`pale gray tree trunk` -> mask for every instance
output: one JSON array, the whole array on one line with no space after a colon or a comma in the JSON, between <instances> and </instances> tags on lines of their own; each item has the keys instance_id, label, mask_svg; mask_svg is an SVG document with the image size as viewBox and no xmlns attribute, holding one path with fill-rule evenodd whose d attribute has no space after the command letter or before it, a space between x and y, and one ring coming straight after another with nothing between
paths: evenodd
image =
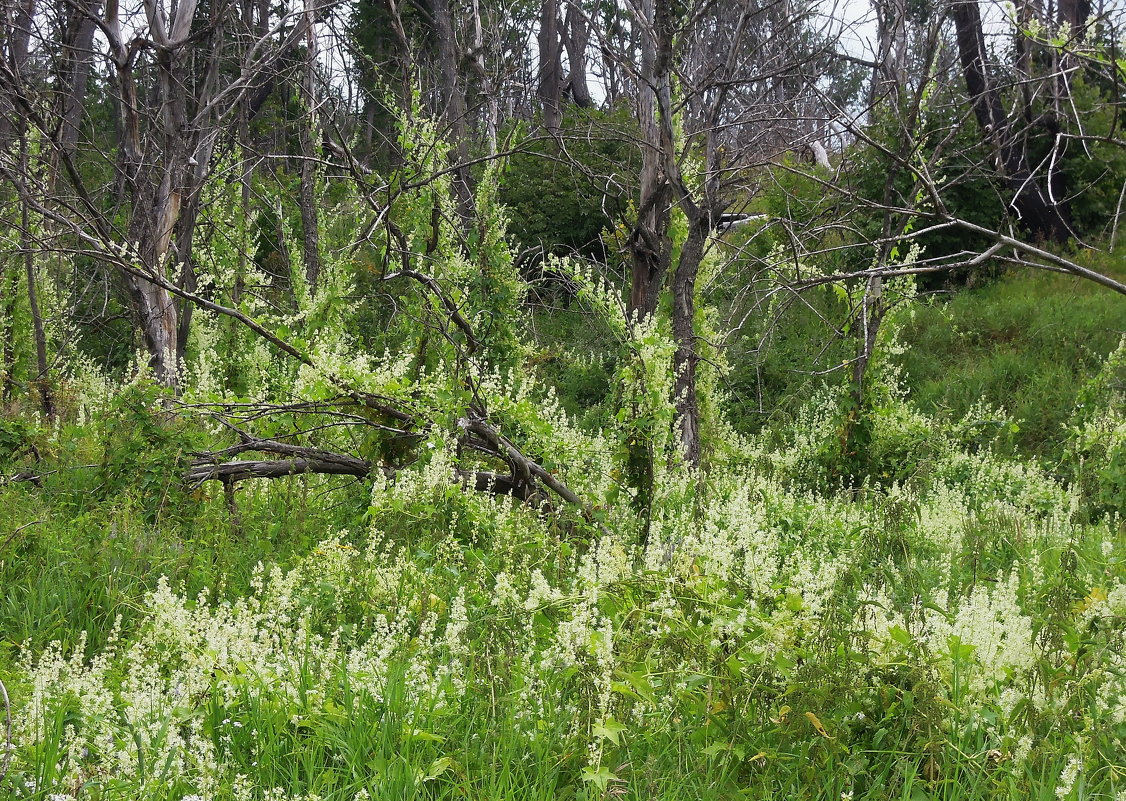
<instances>
[{"instance_id":1,"label":"pale gray tree trunk","mask_svg":"<svg viewBox=\"0 0 1126 801\"><path fill-rule=\"evenodd\" d=\"M877 42L876 65L869 100L870 107L874 108L882 101L887 100L894 106L898 106L907 77L908 39L908 13L907 0L873 0L877 24Z\"/></svg>"},{"instance_id":2,"label":"pale gray tree trunk","mask_svg":"<svg viewBox=\"0 0 1126 801\"><path fill-rule=\"evenodd\" d=\"M316 76L318 49L313 5L312 0L305 0L302 22L305 29L306 53L301 91L306 117L300 124L299 138L302 159L300 173L299 204L302 224L303 246L302 254L306 281L310 294L316 294L321 268L317 185L320 157L319 139L320 131Z\"/></svg>"},{"instance_id":3,"label":"pale gray tree trunk","mask_svg":"<svg viewBox=\"0 0 1126 801\"><path fill-rule=\"evenodd\" d=\"M171 241L180 219L186 189L190 197L192 168L200 166L197 156L209 156L209 148L192 150L192 143L185 135L188 127L183 53L196 9L196 0L183 0L171 19L156 0L145 0L149 35L158 47L156 59L157 72L155 106L159 123L145 138L151 149L142 146L140 110L130 46L123 37L117 0L107 3L105 26L121 96L118 103L122 130L121 169L132 207L128 235L139 268L155 280L129 274L126 279L155 379L171 389L178 390L181 341L178 309L166 284L171 282L171 270L176 260ZM181 228L181 236L191 236Z\"/></svg>"},{"instance_id":4,"label":"pale gray tree trunk","mask_svg":"<svg viewBox=\"0 0 1126 801\"><path fill-rule=\"evenodd\" d=\"M486 66L484 28L479 0L473 0L472 7L474 34L474 54L473 65L478 77L480 93L484 96L486 107L485 127L487 152L490 156L497 154L497 143L499 119L499 103L493 79Z\"/></svg>"}]
</instances>

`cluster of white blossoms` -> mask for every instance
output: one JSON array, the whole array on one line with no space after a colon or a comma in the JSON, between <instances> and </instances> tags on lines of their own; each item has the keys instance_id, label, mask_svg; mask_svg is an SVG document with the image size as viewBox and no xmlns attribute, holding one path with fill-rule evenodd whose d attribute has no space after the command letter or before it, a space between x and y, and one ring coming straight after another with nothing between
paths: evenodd
<instances>
[{"instance_id":1,"label":"cluster of white blossoms","mask_svg":"<svg viewBox=\"0 0 1126 801\"><path fill-rule=\"evenodd\" d=\"M1019 582L1018 573L1014 570L1006 580L998 581L993 587L979 586L958 604L952 620L932 611L927 615L929 644L934 653L947 655L952 663L948 669L961 671L960 677L971 695L981 698L1014 677L1022 678L1038 659L1031 617L1023 613L1017 598ZM969 646L973 649L966 660L960 653L952 653L951 638L955 638L958 646Z\"/></svg>"},{"instance_id":2,"label":"cluster of white blossoms","mask_svg":"<svg viewBox=\"0 0 1126 801\"><path fill-rule=\"evenodd\" d=\"M769 688L785 690L799 660L815 676L818 639L848 642L853 673L876 676L893 664L929 677L932 689L985 725L992 747L1014 761L1026 759L1040 744L1021 728L1025 708L1047 715L1073 701L1073 686L1049 688L1036 676L1039 664L1061 664L1058 642L1047 652L1043 621L1030 611L1045 581L1059 577L1062 556L1086 537L1094 558L1074 561L1069 580L1091 588L1087 599L1056 611L1071 625L1109 644L1072 660L1091 699L1083 713L1100 723L1126 724L1126 665L1117 650L1126 616L1126 584L1099 575L1099 565L1121 565L1118 523L1079 524L1071 516L1074 496L1040 471L1013 465L989 454L944 456L923 480L887 486L872 505L843 494L813 492L786 471L804 469L835 422L809 411L810 438L767 460L760 442L737 464L705 480L665 465L659 468L648 548L639 546L637 516L627 496L611 496L614 451L602 435L581 435L550 402L554 421L526 434L546 461L582 465L564 476L589 497L605 498L598 524L569 530L546 513L461 489L451 478L459 465L450 438L434 433L420 461L394 478L374 477L366 531L332 532L293 569L259 568L248 596L232 601L207 593L188 599L163 580L144 601L145 618L136 631L90 654L84 642L66 653L58 645L25 657L16 733L22 756L54 737L57 793L99 776L134 782L135 797L157 796L170 780L203 799L264 797L245 769L258 753L245 739L265 726L262 709L274 709L295 731L383 704L395 705L406 732L438 730L472 699L487 699L489 713L531 741L555 737L599 765L617 722L671 730L713 705L712 685L745 669L754 680L730 679L747 709ZM482 378L515 419L530 405L526 388L500 375ZM650 359L668 356L655 331L637 330ZM402 364L386 364L371 381L389 388L402 376ZM1060 777L1061 789L1077 784L1084 768L1078 759ZM1005 555L1017 539L1027 556ZM279 788L277 799L299 797Z\"/></svg>"}]
</instances>

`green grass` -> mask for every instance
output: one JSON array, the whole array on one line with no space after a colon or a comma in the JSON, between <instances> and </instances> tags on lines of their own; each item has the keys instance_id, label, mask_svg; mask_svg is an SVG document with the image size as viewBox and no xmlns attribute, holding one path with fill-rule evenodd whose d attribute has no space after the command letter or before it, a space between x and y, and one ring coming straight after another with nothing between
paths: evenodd
<instances>
[{"instance_id":1,"label":"green grass","mask_svg":"<svg viewBox=\"0 0 1126 801\"><path fill-rule=\"evenodd\" d=\"M1079 389L1126 334L1126 298L1082 279L1039 273L1022 273L983 287L972 289L921 307L901 337L908 347L902 358L913 402L923 411L950 419L962 419L976 403L1003 410L1021 427L1011 443L1015 453L1042 457L1050 463L1059 461ZM1112 275L1126 279L1126 268L1112 261Z\"/></svg>"},{"instance_id":2,"label":"green grass","mask_svg":"<svg viewBox=\"0 0 1126 801\"><path fill-rule=\"evenodd\" d=\"M663 464L656 482L652 545L642 550L629 500L608 492L598 500L606 534L565 511L545 512L463 491L425 460L403 468L393 485L308 477L241 485L235 524L220 487L182 488L175 469L198 435L193 423L170 423L160 404L124 393L105 420L12 433L33 440L46 461L95 464L0 489L0 531L15 532L0 545L0 670L14 703L15 749L0 795L16 799L291 801L375 799L783 799L898 801L1122 801L1126 783L1126 524L1105 504L1098 506L1057 465L1071 451L1076 398L1118 342L1123 300L1066 279L1044 276L1008 279L923 306L901 333L907 396L889 392L868 422L871 448L889 462L916 460L892 480L873 479L848 489L830 480L839 413L805 390L757 436L732 436L704 480ZM613 347L578 314L559 309L542 315L531 366L592 433L609 420ZM561 467L571 484L590 494L617 465L603 435L547 429L588 466ZM964 417L978 403L1004 407L1019 426L980 436ZM1113 419L1118 396L1108 387L1086 419ZM801 325L779 338L788 353L802 352ZM455 457L453 445L435 443L433 465Z\"/></svg>"},{"instance_id":3,"label":"green grass","mask_svg":"<svg viewBox=\"0 0 1126 801\"><path fill-rule=\"evenodd\" d=\"M970 288L936 294L915 305L913 317L897 336L905 352L897 358L912 404L925 414L949 422L963 420L974 407L1005 411L1005 423L1016 422L1018 431L998 430L1002 416L988 414L979 421L981 436L1008 454L1042 459L1054 470L1060 462L1080 389L1126 334L1126 298L1087 280L1032 270L1012 270L1007 275ZM724 386L732 397L726 413L738 429L755 433L790 418L814 392L847 381L847 371L823 372L856 354L854 340L833 340L821 317L843 324L845 314L831 291L807 294L809 305L793 304L776 322L752 318L746 333L732 344L730 374ZM1081 263L1126 282L1126 254L1112 255L1086 252L1076 257ZM767 322L771 329L764 351L755 351Z\"/></svg>"}]
</instances>

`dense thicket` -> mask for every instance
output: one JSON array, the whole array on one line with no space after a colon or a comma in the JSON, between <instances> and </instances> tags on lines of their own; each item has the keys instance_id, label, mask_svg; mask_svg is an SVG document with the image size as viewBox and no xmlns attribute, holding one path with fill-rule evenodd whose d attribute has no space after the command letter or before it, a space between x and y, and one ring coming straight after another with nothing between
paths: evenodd
<instances>
[{"instance_id":1,"label":"dense thicket","mask_svg":"<svg viewBox=\"0 0 1126 801\"><path fill-rule=\"evenodd\" d=\"M1126 574L1125 272L1115 250L1126 187L1120 16L1078 1L983 10L977 0L925 3L874 0L868 16L793 2L366 0L280 4L210 0L48 3L17 0L0 22L0 468L0 677L12 695L0 789L32 799L658 798L1117 798L1126 792Z\"/></svg>"}]
</instances>

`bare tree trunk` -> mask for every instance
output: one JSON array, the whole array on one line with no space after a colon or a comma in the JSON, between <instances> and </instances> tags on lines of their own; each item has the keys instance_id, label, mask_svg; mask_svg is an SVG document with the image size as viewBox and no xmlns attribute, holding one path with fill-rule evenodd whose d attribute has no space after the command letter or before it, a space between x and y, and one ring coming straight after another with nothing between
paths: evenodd
<instances>
[{"instance_id":1,"label":"bare tree trunk","mask_svg":"<svg viewBox=\"0 0 1126 801\"><path fill-rule=\"evenodd\" d=\"M890 98L894 106L898 105L906 78L907 54L907 0L876 0L874 4L877 18L877 45L876 64L868 104L873 110L883 98Z\"/></svg>"},{"instance_id":2,"label":"bare tree trunk","mask_svg":"<svg viewBox=\"0 0 1126 801\"><path fill-rule=\"evenodd\" d=\"M874 352L880 326L884 317L883 290L883 281L882 276L876 275L869 278L862 298L859 319L861 326L858 352L853 364L852 399L855 413L859 413L864 399L864 382L867 369Z\"/></svg>"},{"instance_id":3,"label":"bare tree trunk","mask_svg":"<svg viewBox=\"0 0 1126 801\"><path fill-rule=\"evenodd\" d=\"M22 86L28 79L28 58L30 35L35 13L35 0L23 0L16 3L12 17L4 20L6 60L17 86ZM15 142L25 127L22 114L8 99L6 92L4 105L0 112L0 147L5 149Z\"/></svg>"},{"instance_id":4,"label":"bare tree trunk","mask_svg":"<svg viewBox=\"0 0 1126 801\"><path fill-rule=\"evenodd\" d=\"M696 372L699 359L696 346L695 321L695 285L711 228L710 220L706 214L698 214L690 223L688 237L682 246L677 266L672 279L672 329L676 347L673 363L674 369L673 397L677 414L676 418L682 456L687 464L697 467L701 458L700 428L696 383Z\"/></svg>"},{"instance_id":5,"label":"bare tree trunk","mask_svg":"<svg viewBox=\"0 0 1126 801\"><path fill-rule=\"evenodd\" d=\"M2 338L3 378L2 399L4 404L11 403L16 386L15 369L15 317L17 309L17 296L19 285L18 269L9 266L6 258L3 263L5 269L3 301L4 311L3 329L0 333Z\"/></svg>"},{"instance_id":6,"label":"bare tree trunk","mask_svg":"<svg viewBox=\"0 0 1126 801\"><path fill-rule=\"evenodd\" d=\"M1055 241L1065 241L1071 234L1065 197L1054 199L1045 192L1041 180L1031 172L1022 142L1016 137L1003 108L1000 95L989 74L980 11L977 0L954 0L952 11L962 69L970 99L985 143L992 152L996 169L1013 192L1012 206L1016 211L1024 227L1035 236Z\"/></svg>"},{"instance_id":7,"label":"bare tree trunk","mask_svg":"<svg viewBox=\"0 0 1126 801\"><path fill-rule=\"evenodd\" d=\"M1017 78L1020 82L1023 118L1025 125L1031 125L1034 118L1033 100L1034 96L1033 75L1034 71L1033 58L1033 39L1027 34L1034 22L1041 22L1041 9L1039 0L1019 0L1016 8L1017 24L1018 28L1014 36L1014 64Z\"/></svg>"},{"instance_id":8,"label":"bare tree trunk","mask_svg":"<svg viewBox=\"0 0 1126 801\"><path fill-rule=\"evenodd\" d=\"M145 153L141 145L140 113L130 47L123 39L117 0L111 0L107 6L105 31L109 40L120 94L119 111L122 120L121 165L123 185L129 192L132 211L128 232L141 268L158 280L150 281L131 275L126 279L155 378L170 389L178 389L181 332L178 311L171 294L163 285L176 254L171 248L173 232L178 229L185 192L193 203L193 168L199 168L199 157L210 158L209 145L195 146L184 134L189 130L186 105L186 88L182 53L189 36L196 7L195 0L183 0L170 22L151 0L145 0L150 34L158 47L156 93L160 125L147 139L160 142L158 151ZM190 238L192 232L179 228L180 239ZM205 84L213 85L214 74Z\"/></svg>"},{"instance_id":9,"label":"bare tree trunk","mask_svg":"<svg viewBox=\"0 0 1126 801\"><path fill-rule=\"evenodd\" d=\"M144 342L150 357L149 364L157 381L173 389L178 388L178 315L171 293L158 283L127 275L127 285L133 300ZM155 192L147 187L138 187L134 192L135 202L142 207L134 209L133 225L129 228L130 238L137 243L139 260L146 271L161 279L165 277L165 255L167 251L167 240L158 232L178 210L167 187L167 182L163 180ZM149 202L154 210L151 214L143 207Z\"/></svg>"},{"instance_id":10,"label":"bare tree trunk","mask_svg":"<svg viewBox=\"0 0 1126 801\"><path fill-rule=\"evenodd\" d=\"M306 61L302 92L307 118L300 125L300 144L302 158L300 176L299 200L303 237L303 258L307 284L310 294L315 294L318 284L320 269L319 236L319 218L317 206L317 180L319 165L319 149L318 145L319 129L316 88L317 42L313 7L310 1L306 0L303 18L306 40Z\"/></svg>"},{"instance_id":11,"label":"bare tree trunk","mask_svg":"<svg viewBox=\"0 0 1126 801\"><path fill-rule=\"evenodd\" d=\"M638 100L638 119L642 142L642 162L637 222L630 239L631 259L631 287L629 312L642 320L656 311L660 290L671 259L671 242L669 234L671 196L666 178L662 173L664 158L661 127L657 118L658 92L669 87L668 59L658 60L658 45L654 23L657 15L657 4L668 0L642 0L641 8L646 20L636 22L640 29L641 45L641 69Z\"/></svg>"},{"instance_id":12,"label":"bare tree trunk","mask_svg":"<svg viewBox=\"0 0 1126 801\"><path fill-rule=\"evenodd\" d=\"M196 133L182 144L185 161L182 171L181 210L175 225L175 262L180 268L179 287L194 293L198 287L193 251L194 237L199 211L201 192L209 170L212 153L219 132L209 129L215 115L207 114L195 119ZM194 310L193 303L182 302L177 305L178 324L177 337L177 364L184 363ZM211 97L218 88L221 70L220 61L221 48L213 47L209 51L200 94L204 98ZM221 41L227 26L225 18L215 21L211 33L212 41ZM239 113L236 117L236 130L241 134L239 118L244 116L245 106L240 104Z\"/></svg>"},{"instance_id":13,"label":"bare tree trunk","mask_svg":"<svg viewBox=\"0 0 1126 801\"><path fill-rule=\"evenodd\" d=\"M558 0L542 0L540 25L538 35L538 94L543 106L544 127L551 136L559 136L562 122L562 94L563 76L561 58L561 46L559 24L559 9Z\"/></svg>"},{"instance_id":14,"label":"bare tree trunk","mask_svg":"<svg viewBox=\"0 0 1126 801\"><path fill-rule=\"evenodd\" d=\"M473 64L480 83L480 89L485 98L486 104L486 142L489 156L495 155L497 151L497 143L499 119L499 106L496 89L493 81L486 67L484 34L479 0L473 0L472 7L474 31L474 57Z\"/></svg>"},{"instance_id":15,"label":"bare tree trunk","mask_svg":"<svg viewBox=\"0 0 1126 801\"><path fill-rule=\"evenodd\" d=\"M231 292L232 305L238 309L241 303L249 267L251 235L251 199L254 170L254 161L248 157L245 149L250 143L250 121L253 113L250 96L246 96L237 106L236 138L243 148L240 176L240 229L239 262ZM261 5L255 0L242 0L240 10L241 16L238 32L250 41L259 40L266 34L266 15L269 7L256 14ZM244 58L248 47L244 47L239 54Z\"/></svg>"},{"instance_id":16,"label":"bare tree trunk","mask_svg":"<svg viewBox=\"0 0 1126 801\"><path fill-rule=\"evenodd\" d=\"M24 262L29 309L31 315L36 356L37 375L31 383L37 389L41 406L47 418L53 418L55 414L55 406L50 383L49 367L45 329L39 304L36 283L35 256L31 233L27 196L21 198L20 247ZM27 176L29 169L28 151L26 136L21 137L20 148L20 173Z\"/></svg>"},{"instance_id":17,"label":"bare tree trunk","mask_svg":"<svg viewBox=\"0 0 1126 801\"><path fill-rule=\"evenodd\" d=\"M74 154L79 141L88 81L94 58L93 47L97 13L100 6L99 0L85 0L74 4L66 3L66 39L63 44L60 80L62 94L58 139L64 153Z\"/></svg>"},{"instance_id":18,"label":"bare tree trunk","mask_svg":"<svg viewBox=\"0 0 1126 801\"><path fill-rule=\"evenodd\" d=\"M454 31L454 22L449 0L433 0L432 10L437 37L441 95L443 114L452 144L451 159L454 167L453 178L454 190L460 216L467 221L473 216L473 199L469 181L467 128L466 124L467 110L465 95L458 73L459 56Z\"/></svg>"},{"instance_id":19,"label":"bare tree trunk","mask_svg":"<svg viewBox=\"0 0 1126 801\"><path fill-rule=\"evenodd\" d=\"M567 0L567 9L564 26L566 36L565 42L569 65L568 81L573 102L581 108L591 107L593 102L587 81L587 67L586 56L589 40L588 21L578 0Z\"/></svg>"},{"instance_id":20,"label":"bare tree trunk","mask_svg":"<svg viewBox=\"0 0 1126 801\"><path fill-rule=\"evenodd\" d=\"M48 418L55 417L55 405L50 380L45 329L37 292L34 242L30 225L29 200L26 194L21 192L19 202L19 251L22 256L36 358L36 375L29 383L38 394L41 407ZM30 31L34 23L35 1L17 2L13 18L4 20L4 29L7 47L7 65L15 84L12 89L23 92L30 77L28 63ZM20 176L30 176L30 160L26 119L14 106L5 114L0 132L0 147L9 147L17 137L19 145L18 168ZM9 395L15 361L14 326L16 288L17 282L13 274L9 287L4 337L4 350L6 382L5 400Z\"/></svg>"},{"instance_id":21,"label":"bare tree trunk","mask_svg":"<svg viewBox=\"0 0 1126 801\"><path fill-rule=\"evenodd\" d=\"M1053 202L1064 202L1070 196L1068 175L1064 167L1065 135L1072 124L1078 125L1079 121L1073 119L1076 106L1072 93L1072 75L1079 73L1079 62L1074 52L1087 37L1091 6L1090 0L1058 0L1057 12L1061 30L1068 34L1061 47L1051 48L1054 83L1051 100L1053 113L1046 117L1044 127L1053 139L1047 165L1047 186L1049 197Z\"/></svg>"},{"instance_id":22,"label":"bare tree trunk","mask_svg":"<svg viewBox=\"0 0 1126 801\"><path fill-rule=\"evenodd\" d=\"M11 74L13 91L23 91L28 80L28 59L30 34L35 12L35 0L27 0L4 8L4 57ZM4 258L0 286L3 308L3 328L0 332L0 355L3 387L0 396L4 404L11 402L16 386L15 372L16 362L15 332L19 281L19 270ZM19 139L21 166L26 162L26 140L24 135L26 124L23 113L10 98L11 91L3 93L5 101L0 118L0 148L7 150ZM31 250L28 239L26 199L21 198L20 248L26 259Z\"/></svg>"},{"instance_id":23,"label":"bare tree trunk","mask_svg":"<svg viewBox=\"0 0 1126 801\"><path fill-rule=\"evenodd\" d=\"M1059 22L1068 24L1070 28L1070 36L1073 41L1085 37L1087 30L1087 24L1091 16L1092 8L1090 0L1058 0L1058 14Z\"/></svg>"},{"instance_id":24,"label":"bare tree trunk","mask_svg":"<svg viewBox=\"0 0 1126 801\"><path fill-rule=\"evenodd\" d=\"M411 119L412 113L411 93L412 89L412 66L413 62L410 43L402 22L397 0L384 0L387 9L390 17L391 27L395 36L395 48L397 65L400 77L399 96L400 106L407 119Z\"/></svg>"}]
</instances>

